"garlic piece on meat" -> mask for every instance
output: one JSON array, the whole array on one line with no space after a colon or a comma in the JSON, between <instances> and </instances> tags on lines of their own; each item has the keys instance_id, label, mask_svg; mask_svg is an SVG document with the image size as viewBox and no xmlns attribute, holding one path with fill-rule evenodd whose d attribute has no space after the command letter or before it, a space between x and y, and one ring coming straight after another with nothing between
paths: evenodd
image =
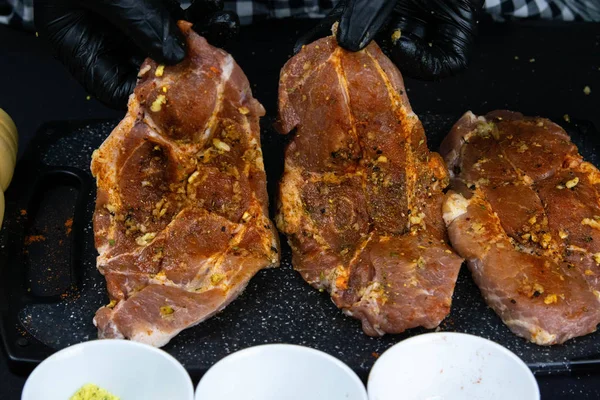
<instances>
[{"instance_id":1,"label":"garlic piece on meat","mask_svg":"<svg viewBox=\"0 0 600 400\"><path fill-rule=\"evenodd\" d=\"M576 186L579 182L579 178L577 177L574 178L570 180L565 183L565 186L570 189Z\"/></svg>"},{"instance_id":2,"label":"garlic piece on meat","mask_svg":"<svg viewBox=\"0 0 600 400\"><path fill-rule=\"evenodd\" d=\"M586 225L591 227L592 228L600 230L600 221L599 221L595 219L588 218L584 218L581 222L582 225Z\"/></svg>"},{"instance_id":3,"label":"garlic piece on meat","mask_svg":"<svg viewBox=\"0 0 600 400\"><path fill-rule=\"evenodd\" d=\"M540 293L538 294L542 294L544 293L544 289L543 286L537 283L536 282L533 286L533 289L534 291Z\"/></svg>"},{"instance_id":4,"label":"garlic piece on meat","mask_svg":"<svg viewBox=\"0 0 600 400\"><path fill-rule=\"evenodd\" d=\"M401 37L401 30L399 29L395 29L397 30L394 30L391 36L392 43L394 46Z\"/></svg>"},{"instance_id":5,"label":"garlic piece on meat","mask_svg":"<svg viewBox=\"0 0 600 400\"><path fill-rule=\"evenodd\" d=\"M144 246L150 243L156 237L156 233L145 233L144 235L139 237L136 239L136 243L140 246Z\"/></svg>"},{"instance_id":6,"label":"garlic piece on meat","mask_svg":"<svg viewBox=\"0 0 600 400\"><path fill-rule=\"evenodd\" d=\"M216 138L213 138L212 142L214 147L220 150L225 151L227 152L231 150L230 146L226 143Z\"/></svg>"},{"instance_id":7,"label":"garlic piece on meat","mask_svg":"<svg viewBox=\"0 0 600 400\"><path fill-rule=\"evenodd\" d=\"M188 183L192 184L198 177L199 175L199 171L195 171L189 176L188 181Z\"/></svg>"},{"instance_id":8,"label":"garlic piece on meat","mask_svg":"<svg viewBox=\"0 0 600 400\"><path fill-rule=\"evenodd\" d=\"M251 214L246 211L245 211L242 216L242 220L245 222L249 221L251 218Z\"/></svg>"},{"instance_id":9,"label":"garlic piece on meat","mask_svg":"<svg viewBox=\"0 0 600 400\"><path fill-rule=\"evenodd\" d=\"M210 279L212 284L215 285L221 282L225 277L225 275L221 273L215 273L211 275Z\"/></svg>"},{"instance_id":10,"label":"garlic piece on meat","mask_svg":"<svg viewBox=\"0 0 600 400\"><path fill-rule=\"evenodd\" d=\"M160 307L160 312L161 316L165 317L174 313L174 309L170 306L166 305L168 306L164 306Z\"/></svg>"},{"instance_id":11,"label":"garlic piece on meat","mask_svg":"<svg viewBox=\"0 0 600 400\"><path fill-rule=\"evenodd\" d=\"M155 71L155 76L160 77L162 77L164 73L165 65L159 64L161 65L158 65Z\"/></svg>"},{"instance_id":12,"label":"garlic piece on meat","mask_svg":"<svg viewBox=\"0 0 600 400\"><path fill-rule=\"evenodd\" d=\"M159 112L162 108L162 104L165 104L166 102L166 98L164 94L159 94L154 101L151 106L151 111L154 112Z\"/></svg>"},{"instance_id":13,"label":"garlic piece on meat","mask_svg":"<svg viewBox=\"0 0 600 400\"><path fill-rule=\"evenodd\" d=\"M545 250L549 245L551 241L551 235L547 233L544 233L542 236L540 243Z\"/></svg>"},{"instance_id":14,"label":"garlic piece on meat","mask_svg":"<svg viewBox=\"0 0 600 400\"><path fill-rule=\"evenodd\" d=\"M151 68L152 67L148 64L139 70L137 77L140 78L144 76Z\"/></svg>"}]
</instances>

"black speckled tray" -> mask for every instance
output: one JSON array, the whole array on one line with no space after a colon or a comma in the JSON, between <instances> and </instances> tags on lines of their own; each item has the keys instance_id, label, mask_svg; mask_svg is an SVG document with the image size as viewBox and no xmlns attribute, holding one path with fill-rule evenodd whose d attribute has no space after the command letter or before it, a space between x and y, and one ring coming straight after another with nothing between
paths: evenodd
<instances>
[{"instance_id":1,"label":"black speckled tray","mask_svg":"<svg viewBox=\"0 0 600 400\"><path fill-rule=\"evenodd\" d=\"M61 122L47 124L42 128L18 165L12 186L6 194L7 204L5 224L0 234L0 333L13 366L33 367L53 352L72 344L96 338L92 318L96 310L107 301L104 279L96 270L91 218L94 206L95 186L89 170L91 154L111 131L117 121ZM414 329L403 334L374 338L364 335L357 320L345 316L333 305L327 294L310 288L292 268L290 250L282 236L282 266L278 269L264 270L252 279L245 292L219 315L178 335L164 349L180 360L194 377L199 377L212 365L227 354L254 345L279 342L301 344L322 350L344 361L365 379L378 354L405 338L426 332L422 329ZM566 372L584 368L600 368L600 332L571 340L562 346L539 347L513 335L484 303L467 270L463 268L458 279L451 313L438 329L470 333L494 340L516 353L537 373ZM276 134L271 127L271 121L265 118L262 122L262 140L272 206L283 164L283 151L287 138ZM561 121L587 160L599 165L600 136L590 123L572 118L569 125ZM459 115L446 116L423 114L421 118L427 132L430 148L437 149L442 139Z\"/></svg>"}]
</instances>

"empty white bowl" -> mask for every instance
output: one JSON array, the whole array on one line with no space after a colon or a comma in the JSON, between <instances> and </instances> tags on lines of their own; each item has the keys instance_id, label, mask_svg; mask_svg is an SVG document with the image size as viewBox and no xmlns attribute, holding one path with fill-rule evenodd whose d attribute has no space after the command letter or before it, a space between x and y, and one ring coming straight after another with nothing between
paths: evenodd
<instances>
[{"instance_id":1,"label":"empty white bowl","mask_svg":"<svg viewBox=\"0 0 600 400\"><path fill-rule=\"evenodd\" d=\"M531 371L521 359L507 349L492 341L468 334L442 332L419 335L396 344L381 355L371 370L367 386L370 400L496 400L539 400L540 396L537 383Z\"/></svg>"},{"instance_id":2,"label":"empty white bowl","mask_svg":"<svg viewBox=\"0 0 600 400\"><path fill-rule=\"evenodd\" d=\"M355 373L343 362L321 351L301 346L285 344L270 344L248 348L229 355L210 368L200 381L196 391L196 400L367 400L367 394L364 385Z\"/></svg>"},{"instance_id":3,"label":"empty white bowl","mask_svg":"<svg viewBox=\"0 0 600 400\"><path fill-rule=\"evenodd\" d=\"M92 383L104 389L123 400L137 399L152 400L193 400L193 386L190 376L177 360L162 350L146 345L130 341L109 339L91 341L71 346L54 354L42 362L32 373L26 382L22 395L22 400L67 400L85 384Z\"/></svg>"}]
</instances>

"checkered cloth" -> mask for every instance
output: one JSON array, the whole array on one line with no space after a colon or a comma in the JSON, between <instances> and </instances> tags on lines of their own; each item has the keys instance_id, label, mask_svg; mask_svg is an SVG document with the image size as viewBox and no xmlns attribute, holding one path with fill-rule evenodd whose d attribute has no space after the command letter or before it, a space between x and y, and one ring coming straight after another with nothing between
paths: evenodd
<instances>
[{"instance_id":1,"label":"checkered cloth","mask_svg":"<svg viewBox=\"0 0 600 400\"><path fill-rule=\"evenodd\" d=\"M236 12L239 17L242 24L249 24L253 22L270 18L283 18L291 16L301 18L322 18L331 10L337 1L333 0L225 0L225 9Z\"/></svg>"},{"instance_id":2,"label":"checkered cloth","mask_svg":"<svg viewBox=\"0 0 600 400\"><path fill-rule=\"evenodd\" d=\"M32 30L33 28L33 0L0 0L0 24L6 24L17 27Z\"/></svg>"},{"instance_id":3,"label":"checkered cloth","mask_svg":"<svg viewBox=\"0 0 600 400\"><path fill-rule=\"evenodd\" d=\"M485 10L497 20L501 20L509 18L535 18L572 21L600 21L600 0L485 0ZM225 8L238 14L242 24L249 24L256 21L272 18L296 17L301 18L320 18L327 14L338 0L225 0ZM0 0L0 23L6 24L27 29L33 29L33 0ZM183 1L184 6L187 1Z\"/></svg>"},{"instance_id":4,"label":"checkered cloth","mask_svg":"<svg viewBox=\"0 0 600 400\"><path fill-rule=\"evenodd\" d=\"M502 20L506 18L534 18L571 21L600 21L600 0L485 0L485 10L497 20Z\"/></svg>"}]
</instances>

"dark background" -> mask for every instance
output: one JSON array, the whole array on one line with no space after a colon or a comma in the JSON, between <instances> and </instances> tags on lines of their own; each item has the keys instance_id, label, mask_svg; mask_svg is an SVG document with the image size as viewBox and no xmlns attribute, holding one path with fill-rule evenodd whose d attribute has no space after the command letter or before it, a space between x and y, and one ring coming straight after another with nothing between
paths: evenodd
<instances>
[{"instance_id":1,"label":"dark background","mask_svg":"<svg viewBox=\"0 0 600 400\"><path fill-rule=\"evenodd\" d=\"M572 118L590 120L600 129L600 24L532 22L496 23L487 21L481 25L481 35L469 70L458 76L439 82L420 82L406 78L406 85L411 103L416 113L458 114L470 109L476 113L483 113L494 109L505 108L557 119L568 113ZM108 118L121 118L124 112L108 109L93 99L87 100L87 94L53 57L45 42L30 33L19 32L0 26L0 106L13 117L20 133L20 154L42 123L50 121ZM298 34L311 26L313 22L288 20L258 25L243 29L238 43L232 45L229 49L249 77L250 82L261 82L252 86L255 96L264 104L268 115L275 115L277 83L280 68L291 54L292 43ZM543 399L600 399L600 367L597 373L568 376L538 377ZM18 399L26 378L9 372L5 354L0 350L0 399ZM585 95L583 91L584 86L591 87L591 95Z\"/></svg>"}]
</instances>

